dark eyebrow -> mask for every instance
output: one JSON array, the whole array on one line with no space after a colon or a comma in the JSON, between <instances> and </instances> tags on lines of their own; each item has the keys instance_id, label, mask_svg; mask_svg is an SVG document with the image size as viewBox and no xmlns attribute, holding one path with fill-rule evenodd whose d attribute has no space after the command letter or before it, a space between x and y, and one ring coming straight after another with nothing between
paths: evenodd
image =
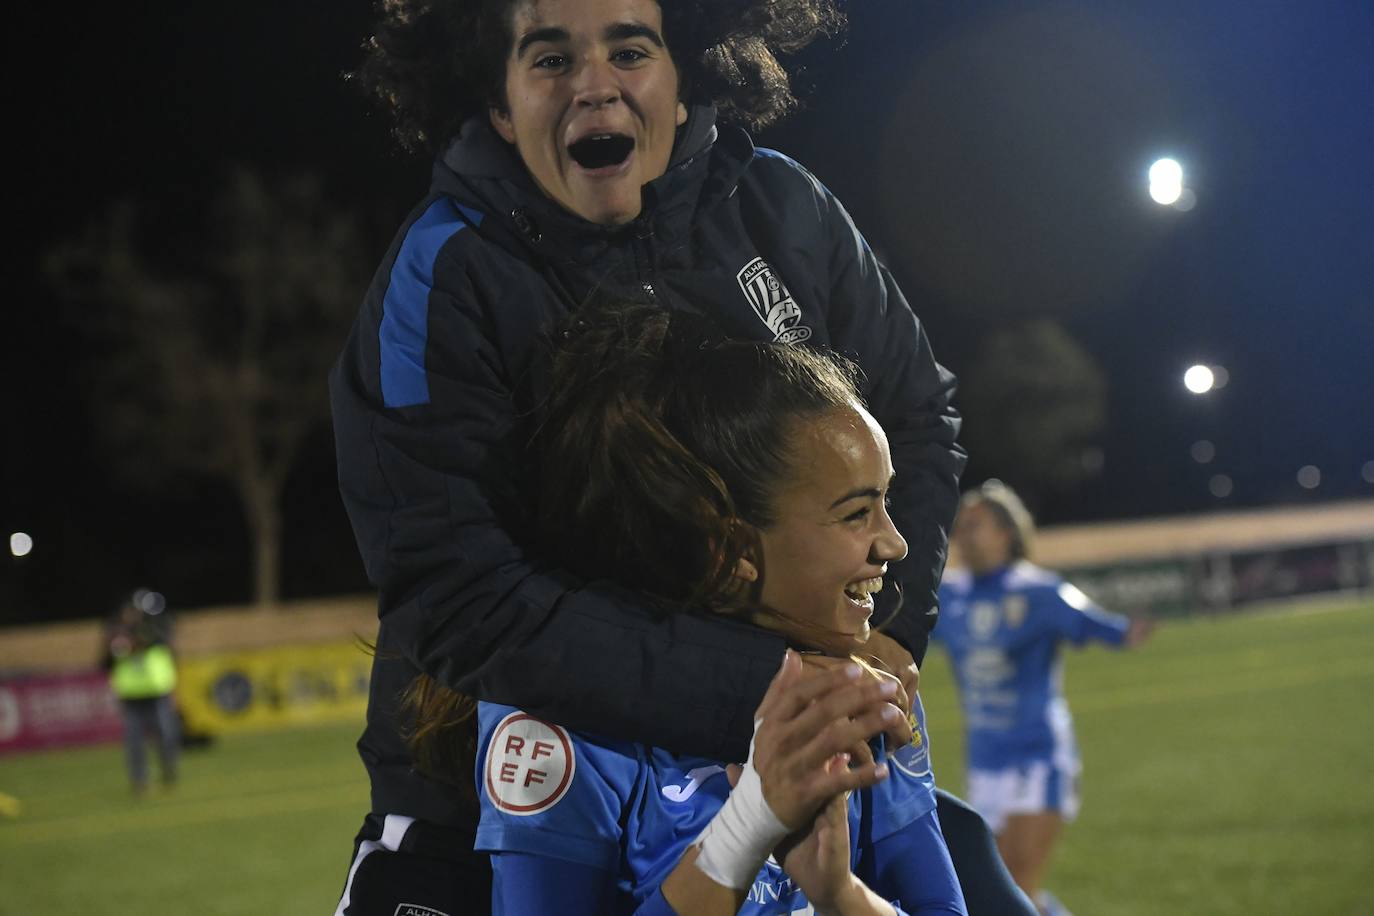
<instances>
[{"instance_id":1,"label":"dark eyebrow","mask_svg":"<svg viewBox=\"0 0 1374 916\"><path fill-rule=\"evenodd\" d=\"M650 27L637 23L628 22L614 24L606 29L604 36L608 41L622 41L630 38L641 37L647 39L660 49L664 48L664 43L660 35Z\"/></svg>"},{"instance_id":2,"label":"dark eyebrow","mask_svg":"<svg viewBox=\"0 0 1374 916\"><path fill-rule=\"evenodd\" d=\"M664 48L664 43L659 33L647 26L638 23L626 22L612 25L605 30L604 36L607 41L615 42L637 37L645 38L659 48ZM531 45L541 42L555 43L568 41L570 37L568 30L558 27L539 27L531 30L522 35L516 47L516 58L520 57Z\"/></svg>"},{"instance_id":3,"label":"dark eyebrow","mask_svg":"<svg viewBox=\"0 0 1374 916\"><path fill-rule=\"evenodd\" d=\"M847 501L860 498L875 499L879 498L883 494L879 489L872 487L858 487L846 493L831 504L830 509L835 508ZM887 486L890 488L895 477L895 473L889 480Z\"/></svg>"},{"instance_id":4,"label":"dark eyebrow","mask_svg":"<svg viewBox=\"0 0 1374 916\"><path fill-rule=\"evenodd\" d=\"M523 55L530 45L540 42L557 42L569 40L570 36L567 30L559 27L542 27L533 29L522 35L516 47L516 54L517 58Z\"/></svg>"},{"instance_id":5,"label":"dark eyebrow","mask_svg":"<svg viewBox=\"0 0 1374 916\"><path fill-rule=\"evenodd\" d=\"M879 491L875 488L870 487L864 488L861 487L848 492L831 504L832 509L850 500L861 498L877 498Z\"/></svg>"}]
</instances>

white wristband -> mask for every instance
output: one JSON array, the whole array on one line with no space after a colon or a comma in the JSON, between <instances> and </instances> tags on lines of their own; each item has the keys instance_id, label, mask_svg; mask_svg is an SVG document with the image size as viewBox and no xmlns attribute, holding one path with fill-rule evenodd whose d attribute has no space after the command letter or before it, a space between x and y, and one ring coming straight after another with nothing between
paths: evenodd
<instances>
[{"instance_id":1,"label":"white wristband","mask_svg":"<svg viewBox=\"0 0 1374 916\"><path fill-rule=\"evenodd\" d=\"M724 804L695 842L700 851L694 865L718 884L737 890L751 887L765 861L779 842L790 832L769 806L763 794L761 780L752 763L754 746L751 741L750 755L737 784L731 791Z\"/></svg>"}]
</instances>

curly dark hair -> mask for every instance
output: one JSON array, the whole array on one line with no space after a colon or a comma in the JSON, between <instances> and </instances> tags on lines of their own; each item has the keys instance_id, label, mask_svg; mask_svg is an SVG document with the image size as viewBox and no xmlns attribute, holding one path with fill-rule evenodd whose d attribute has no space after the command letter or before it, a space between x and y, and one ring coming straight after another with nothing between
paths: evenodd
<instances>
[{"instance_id":1,"label":"curly dark hair","mask_svg":"<svg viewBox=\"0 0 1374 916\"><path fill-rule=\"evenodd\" d=\"M511 23L513 7L523 0L377 0L378 17L374 35L364 43L365 60L345 77L393 115L393 136L407 150L434 149L453 136L464 120L502 102L505 61L513 42ZM684 100L715 103L723 119L761 128L796 106L788 75L778 58L799 51L821 35L835 34L844 22L834 0L661 0L664 36L679 71Z\"/></svg>"}]
</instances>

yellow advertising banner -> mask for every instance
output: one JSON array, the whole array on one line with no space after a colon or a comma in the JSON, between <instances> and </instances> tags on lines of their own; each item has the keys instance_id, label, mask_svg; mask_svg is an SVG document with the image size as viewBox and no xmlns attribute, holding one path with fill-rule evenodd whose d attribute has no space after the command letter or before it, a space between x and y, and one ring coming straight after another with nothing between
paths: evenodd
<instances>
[{"instance_id":1,"label":"yellow advertising banner","mask_svg":"<svg viewBox=\"0 0 1374 916\"><path fill-rule=\"evenodd\" d=\"M177 699L187 730L211 734L243 729L261 729L330 722L364 721L372 657L355 642L286 646L181 659Z\"/></svg>"}]
</instances>

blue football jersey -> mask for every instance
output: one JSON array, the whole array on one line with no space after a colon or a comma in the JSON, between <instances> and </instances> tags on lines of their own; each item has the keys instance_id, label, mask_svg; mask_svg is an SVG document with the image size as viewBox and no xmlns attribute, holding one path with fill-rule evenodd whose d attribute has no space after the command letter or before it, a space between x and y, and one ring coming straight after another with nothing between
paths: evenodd
<instances>
[{"instance_id":1,"label":"blue football jersey","mask_svg":"<svg viewBox=\"0 0 1374 916\"><path fill-rule=\"evenodd\" d=\"M989 574L975 577L966 571L949 570L940 588L941 615L932 636L947 648L960 692L967 736L968 766L977 769L999 769L1038 760L1051 761L1076 758L1068 709L1063 694L1060 643L1080 644L1092 640L1120 646L1129 628L1129 618L1104 611L1060 576L1023 561Z\"/></svg>"},{"instance_id":2,"label":"blue football jersey","mask_svg":"<svg viewBox=\"0 0 1374 916\"><path fill-rule=\"evenodd\" d=\"M564 729L508 706L479 703L480 744L476 775L482 809L476 844L478 851L522 853L594 867L615 875L621 912L631 912L655 891L720 808L731 788L720 761L673 754L634 742L614 741ZM864 847L901 830L935 809L934 784L923 711L917 702L914 717L916 737L910 745L888 756L890 776L871 789L850 795L849 811L852 854L856 862ZM756 879L740 912L752 916L810 911L804 895L771 858Z\"/></svg>"}]
</instances>

